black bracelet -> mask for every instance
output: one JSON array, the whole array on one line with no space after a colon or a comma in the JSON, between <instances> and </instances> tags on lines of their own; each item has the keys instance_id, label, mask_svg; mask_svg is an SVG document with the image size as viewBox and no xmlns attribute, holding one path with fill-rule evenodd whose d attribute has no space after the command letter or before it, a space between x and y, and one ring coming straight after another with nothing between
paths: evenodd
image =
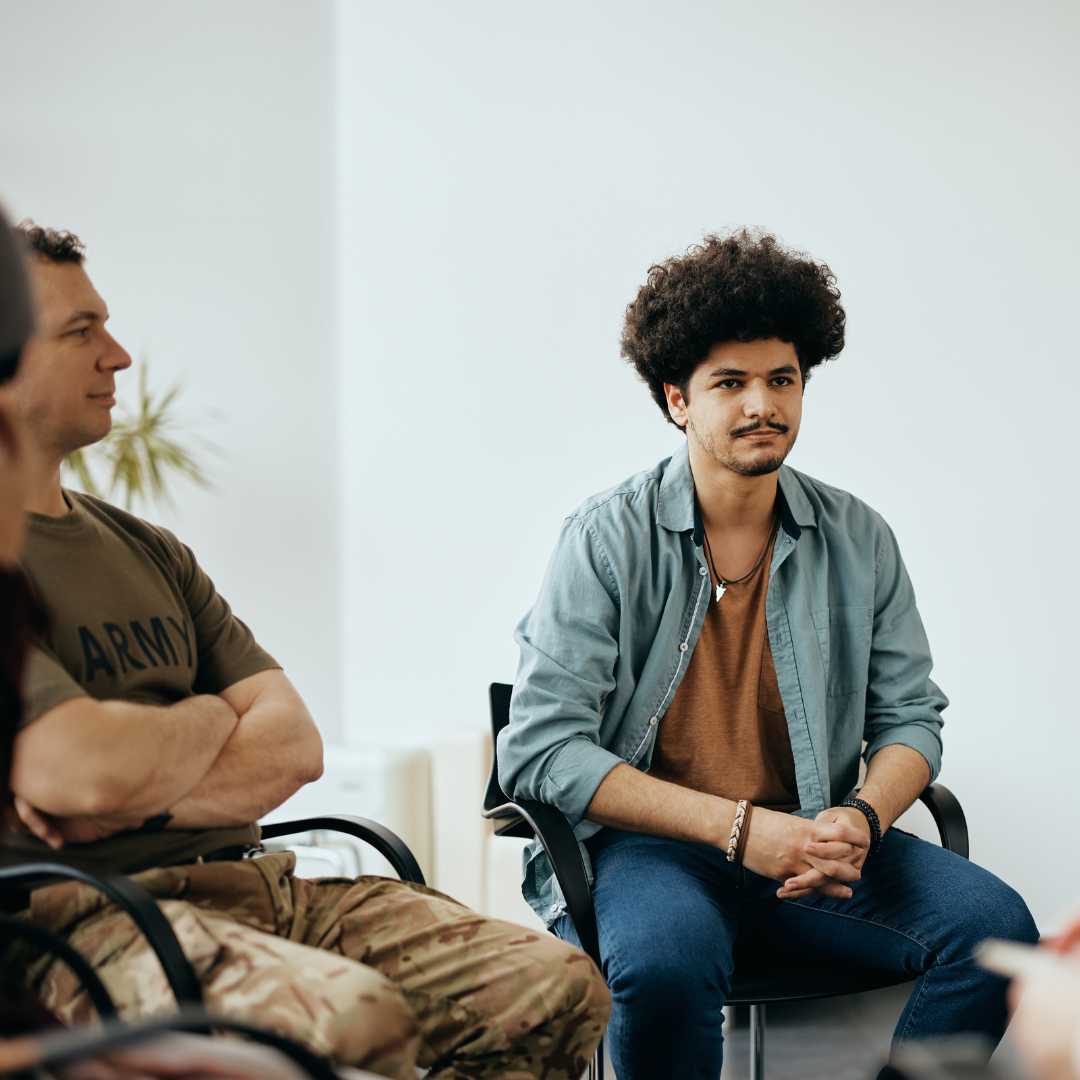
<instances>
[{"instance_id":1,"label":"black bracelet","mask_svg":"<svg viewBox=\"0 0 1080 1080\"><path fill-rule=\"evenodd\" d=\"M879 817L873 807L863 799L852 796L845 799L841 805L845 807L853 807L863 814L866 818L870 828L871 836L870 846L868 850L868 856L875 854L882 844L882 836Z\"/></svg>"}]
</instances>

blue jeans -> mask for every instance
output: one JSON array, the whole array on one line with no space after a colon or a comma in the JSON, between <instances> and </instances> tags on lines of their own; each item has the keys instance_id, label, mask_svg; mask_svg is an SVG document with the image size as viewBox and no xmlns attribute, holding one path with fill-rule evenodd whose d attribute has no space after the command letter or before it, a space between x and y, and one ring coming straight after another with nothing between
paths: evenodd
<instances>
[{"instance_id":1,"label":"blue jeans","mask_svg":"<svg viewBox=\"0 0 1080 1080\"><path fill-rule=\"evenodd\" d=\"M850 900L813 896L792 902L775 899L778 884L727 862L722 849L606 828L588 843L595 870L594 898L603 971L614 1000L608 1033L610 1052L619 1080L678 1077L716 1079L720 1074L723 1047L722 1010L732 977L735 941L767 942L770 949L823 965L848 963L910 974L918 979L893 1035L895 1040L964 1033L983 1035L997 1045L1006 1027L1005 981L982 970L971 959L974 945L990 936L1035 943L1039 933L1020 895L989 872L951 852L896 829L887 832L881 848L866 864ZM579 943L568 916L563 915L553 929L564 939Z\"/></svg>"}]
</instances>

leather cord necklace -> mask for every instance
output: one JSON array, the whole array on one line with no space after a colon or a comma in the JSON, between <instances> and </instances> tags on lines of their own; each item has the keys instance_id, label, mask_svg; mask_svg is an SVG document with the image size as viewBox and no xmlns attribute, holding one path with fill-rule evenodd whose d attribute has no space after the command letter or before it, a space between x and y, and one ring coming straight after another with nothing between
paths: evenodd
<instances>
[{"instance_id":1,"label":"leather cord necklace","mask_svg":"<svg viewBox=\"0 0 1080 1080\"><path fill-rule=\"evenodd\" d=\"M778 517L774 512L774 519L763 547L751 568L741 577L734 579L724 579L717 570L713 557L707 531L703 529L705 554L715 583L715 598L718 603L730 586L744 583L754 575L759 568L774 538L778 523Z\"/></svg>"}]
</instances>

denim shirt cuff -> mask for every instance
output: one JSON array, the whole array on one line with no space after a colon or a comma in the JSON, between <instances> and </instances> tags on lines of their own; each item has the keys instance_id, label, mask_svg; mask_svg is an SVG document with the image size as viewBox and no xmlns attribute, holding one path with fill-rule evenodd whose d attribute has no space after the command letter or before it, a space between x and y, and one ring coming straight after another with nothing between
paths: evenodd
<instances>
[{"instance_id":1,"label":"denim shirt cuff","mask_svg":"<svg viewBox=\"0 0 1080 1080\"><path fill-rule=\"evenodd\" d=\"M916 724L906 724L891 729L877 736L867 744L863 756L868 766L874 754L890 745L901 745L909 747L922 755L929 766L931 783L936 779L940 771L942 754L940 737L923 726Z\"/></svg>"},{"instance_id":2,"label":"denim shirt cuff","mask_svg":"<svg viewBox=\"0 0 1080 1080\"><path fill-rule=\"evenodd\" d=\"M566 816L572 826L578 825L584 818L586 810L601 782L616 765L623 763L622 758L587 738L574 738L564 744L552 761L541 789L541 801L554 805Z\"/></svg>"}]
</instances>

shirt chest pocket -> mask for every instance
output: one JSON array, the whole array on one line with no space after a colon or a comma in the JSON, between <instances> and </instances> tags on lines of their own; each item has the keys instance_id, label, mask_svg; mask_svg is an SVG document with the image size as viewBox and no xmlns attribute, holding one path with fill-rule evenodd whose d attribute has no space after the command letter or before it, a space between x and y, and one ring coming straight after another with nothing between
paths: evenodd
<instances>
[{"instance_id":1,"label":"shirt chest pocket","mask_svg":"<svg viewBox=\"0 0 1080 1080\"><path fill-rule=\"evenodd\" d=\"M810 612L825 669L827 692L828 697L839 697L865 691L867 685L873 622L873 610L871 606L853 605L839 605Z\"/></svg>"}]
</instances>

